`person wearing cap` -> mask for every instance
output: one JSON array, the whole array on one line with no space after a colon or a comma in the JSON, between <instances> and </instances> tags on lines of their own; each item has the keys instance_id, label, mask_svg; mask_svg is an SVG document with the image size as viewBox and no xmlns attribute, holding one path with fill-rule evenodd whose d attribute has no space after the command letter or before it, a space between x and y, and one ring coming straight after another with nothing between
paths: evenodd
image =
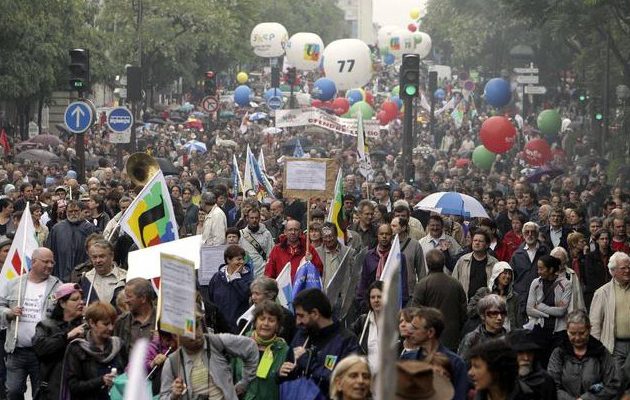
<instances>
[{"instance_id":1,"label":"person wearing cap","mask_svg":"<svg viewBox=\"0 0 630 400\"><path fill-rule=\"evenodd\" d=\"M45 400L58 400L61 383L63 358L68 344L76 338L84 338L87 328L83 323L83 313L84 307L83 294L78 284L68 283L59 285L53 296L56 303L51 315L37 324L33 344L33 348L40 362L40 388L33 388L33 392L36 393L35 398Z\"/></svg>"},{"instance_id":2,"label":"person wearing cap","mask_svg":"<svg viewBox=\"0 0 630 400\"><path fill-rule=\"evenodd\" d=\"M97 228L92 224L84 220L81 216L81 205L77 200L72 200L68 202L66 209L66 219L55 224L50 231L48 242L48 247L53 251L55 258L55 268L54 273L63 281L69 281L73 270L75 266L87 260L88 256L85 247L85 243L88 236L92 233L96 232Z\"/></svg>"},{"instance_id":3,"label":"person wearing cap","mask_svg":"<svg viewBox=\"0 0 630 400\"><path fill-rule=\"evenodd\" d=\"M392 204L390 196L390 186L383 177L380 177L375 180L374 189L374 200L378 203L376 204L381 204L387 207L387 211L390 212L392 211Z\"/></svg>"},{"instance_id":4,"label":"person wearing cap","mask_svg":"<svg viewBox=\"0 0 630 400\"><path fill-rule=\"evenodd\" d=\"M18 194L15 185L11 184L6 184L4 187L4 195L12 201L16 199Z\"/></svg>"},{"instance_id":5,"label":"person wearing cap","mask_svg":"<svg viewBox=\"0 0 630 400\"><path fill-rule=\"evenodd\" d=\"M408 360L397 362L396 366L397 372L397 380L394 400L442 400L461 399L455 393L453 386L445 376L435 371L434 367L428 363L420 361Z\"/></svg>"},{"instance_id":6,"label":"person wearing cap","mask_svg":"<svg viewBox=\"0 0 630 400\"><path fill-rule=\"evenodd\" d=\"M32 388L38 388L40 374L39 361L33 347L32 339L35 333L36 325L43 319L51 313L55 305L55 299L53 295L62 282L56 277L52 275L53 267L55 263L52 251L46 248L41 247L33 250L31 269L27 274L8 282L5 293L0 296L0 316L3 322L8 324L7 334L4 347L8 355L6 364L7 370L6 388L9 399L22 399L26 390L26 379L30 377Z\"/></svg>"},{"instance_id":7,"label":"person wearing cap","mask_svg":"<svg viewBox=\"0 0 630 400\"><path fill-rule=\"evenodd\" d=\"M546 370L542 368L536 357L537 353L540 348L534 341L529 330L523 329L516 329L508 333L506 339L517 355L519 385L525 396L530 399L549 400L555 400L557 397L555 383L553 379Z\"/></svg>"}]
</instances>

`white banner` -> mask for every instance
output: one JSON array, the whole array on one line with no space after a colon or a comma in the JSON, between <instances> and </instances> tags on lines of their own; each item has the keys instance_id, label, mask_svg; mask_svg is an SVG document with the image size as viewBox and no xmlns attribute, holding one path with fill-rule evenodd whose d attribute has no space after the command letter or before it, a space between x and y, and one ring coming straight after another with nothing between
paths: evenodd
<instances>
[{"instance_id":1,"label":"white banner","mask_svg":"<svg viewBox=\"0 0 630 400\"><path fill-rule=\"evenodd\" d=\"M195 309L196 311L195 300L196 293L195 284L195 273L194 262L186 259L168 254L162 253L160 255L161 278L160 287L161 296L160 323L160 329L177 335L195 338Z\"/></svg>"},{"instance_id":2,"label":"white banner","mask_svg":"<svg viewBox=\"0 0 630 400\"><path fill-rule=\"evenodd\" d=\"M357 137L358 123L356 119L342 118L325 112L316 108L305 108L307 109L276 110L276 122L275 126L279 128L292 127L311 125L317 126L334 132L353 136ZM372 138L378 137L380 132L380 126L377 120L365 120L363 123L364 131L367 137Z\"/></svg>"}]
</instances>

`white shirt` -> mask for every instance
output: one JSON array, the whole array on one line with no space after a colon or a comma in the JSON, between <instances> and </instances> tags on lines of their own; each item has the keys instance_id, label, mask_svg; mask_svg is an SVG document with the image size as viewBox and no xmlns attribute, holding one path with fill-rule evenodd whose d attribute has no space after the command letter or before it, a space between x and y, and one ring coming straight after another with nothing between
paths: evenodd
<instances>
[{"instance_id":1,"label":"white shirt","mask_svg":"<svg viewBox=\"0 0 630 400\"><path fill-rule=\"evenodd\" d=\"M555 229L552 227L550 227L550 236L551 242L553 245L553 247L558 247L560 243L562 235L562 227Z\"/></svg>"},{"instance_id":2,"label":"white shirt","mask_svg":"<svg viewBox=\"0 0 630 400\"><path fill-rule=\"evenodd\" d=\"M536 256L536 254L538 247L538 243L536 243L536 245L534 247L530 248L527 243L524 245L524 249L526 250L530 260L530 263L534 263L533 262Z\"/></svg>"},{"instance_id":3,"label":"white shirt","mask_svg":"<svg viewBox=\"0 0 630 400\"><path fill-rule=\"evenodd\" d=\"M32 347L32 339L35 333L35 328L38 322L42 319L43 309L45 302L45 293L47 285L47 281L36 283L27 280L22 308L22 315L19 319L17 341L17 347L22 347L27 348Z\"/></svg>"}]
</instances>

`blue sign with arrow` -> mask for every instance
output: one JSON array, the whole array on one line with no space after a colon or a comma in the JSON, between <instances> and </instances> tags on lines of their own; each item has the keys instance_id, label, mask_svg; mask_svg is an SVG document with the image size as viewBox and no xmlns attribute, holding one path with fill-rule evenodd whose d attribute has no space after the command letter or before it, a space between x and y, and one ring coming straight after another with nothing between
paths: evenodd
<instances>
[{"instance_id":1,"label":"blue sign with arrow","mask_svg":"<svg viewBox=\"0 0 630 400\"><path fill-rule=\"evenodd\" d=\"M94 114L92 108L88 103L81 101L77 101L70 104L66 109L64 115L64 121L67 128L70 132L79 134L87 131L94 121Z\"/></svg>"},{"instance_id":2,"label":"blue sign with arrow","mask_svg":"<svg viewBox=\"0 0 630 400\"><path fill-rule=\"evenodd\" d=\"M111 130L117 133L123 133L129 130L132 126L134 122L133 116L129 109L125 107L116 107L110 111L107 120L107 124Z\"/></svg>"}]
</instances>

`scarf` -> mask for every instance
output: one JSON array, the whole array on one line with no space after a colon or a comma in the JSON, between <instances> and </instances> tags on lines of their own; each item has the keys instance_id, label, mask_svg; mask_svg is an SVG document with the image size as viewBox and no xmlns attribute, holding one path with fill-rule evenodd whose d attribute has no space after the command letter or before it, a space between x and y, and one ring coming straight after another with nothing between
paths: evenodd
<instances>
[{"instance_id":1,"label":"scarf","mask_svg":"<svg viewBox=\"0 0 630 400\"><path fill-rule=\"evenodd\" d=\"M382 249L380 244L376 246L376 251L379 256L379 261L377 266L376 275L376 280L380 280L380 277L382 273L387 259L391 248L391 246L385 250Z\"/></svg>"},{"instance_id":2,"label":"scarf","mask_svg":"<svg viewBox=\"0 0 630 400\"><path fill-rule=\"evenodd\" d=\"M103 350L99 349L93 345L92 332L88 331L86 339L76 339L72 342L76 342L81 348L84 351L89 355L94 358L100 363L107 363L114 359L121 350L122 346L120 338L113 336L106 344Z\"/></svg>"},{"instance_id":3,"label":"scarf","mask_svg":"<svg viewBox=\"0 0 630 400\"><path fill-rule=\"evenodd\" d=\"M273 351L272 350L272 345L279 341L284 340L275 335L269 339L261 339L254 330L251 336L259 347L264 347L265 349L260 359L256 374L258 378L266 379L272 366L274 359Z\"/></svg>"}]
</instances>

